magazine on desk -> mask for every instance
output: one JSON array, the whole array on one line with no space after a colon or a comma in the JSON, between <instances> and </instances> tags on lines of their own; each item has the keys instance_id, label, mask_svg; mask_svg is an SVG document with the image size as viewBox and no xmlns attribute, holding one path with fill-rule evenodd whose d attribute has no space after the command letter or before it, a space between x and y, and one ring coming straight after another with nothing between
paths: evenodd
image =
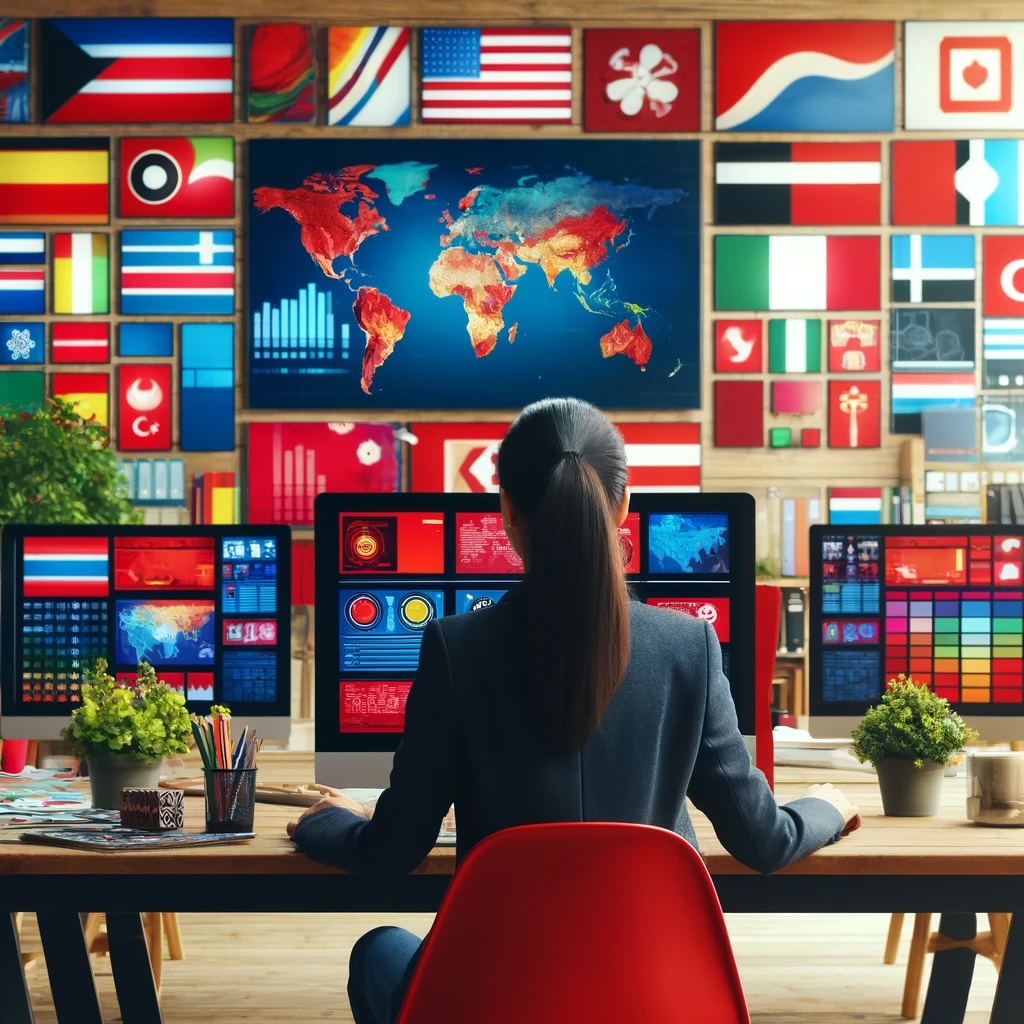
<instances>
[{"instance_id":1,"label":"magazine on desk","mask_svg":"<svg viewBox=\"0 0 1024 1024\"><path fill-rule=\"evenodd\" d=\"M26 832L19 837L25 842L89 850L115 851L204 846L238 842L255 838L255 833L214 833L158 832L118 827L103 830L84 828L67 828Z\"/></svg>"}]
</instances>

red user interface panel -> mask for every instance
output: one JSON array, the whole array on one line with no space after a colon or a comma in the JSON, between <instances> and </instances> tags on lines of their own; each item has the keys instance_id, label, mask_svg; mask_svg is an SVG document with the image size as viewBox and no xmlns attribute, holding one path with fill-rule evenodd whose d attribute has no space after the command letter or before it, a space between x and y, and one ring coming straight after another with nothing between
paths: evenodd
<instances>
[{"instance_id":1,"label":"red user interface panel","mask_svg":"<svg viewBox=\"0 0 1024 1024\"><path fill-rule=\"evenodd\" d=\"M317 610L316 709L317 751L393 750L402 736L407 695L417 672L423 635L435 618L490 610L520 584L524 566L504 530L497 494L323 494L316 499L316 600ZM674 493L633 495L630 511L617 534L633 598L676 614L698 617L710 623L720 641L724 665L734 691L742 728L753 732L753 499L746 495Z\"/></svg>"}]
</instances>

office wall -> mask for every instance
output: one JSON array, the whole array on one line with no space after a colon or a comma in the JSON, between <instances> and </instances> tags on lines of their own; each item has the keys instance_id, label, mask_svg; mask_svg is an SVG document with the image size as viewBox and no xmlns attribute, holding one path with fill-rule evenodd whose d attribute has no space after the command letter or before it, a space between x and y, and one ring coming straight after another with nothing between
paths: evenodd
<instances>
[{"instance_id":1,"label":"office wall","mask_svg":"<svg viewBox=\"0 0 1024 1024\"><path fill-rule=\"evenodd\" d=\"M759 494L772 485L820 492L830 482L873 487L900 483L899 453L905 438L888 433L889 377L886 344L888 322L887 277L882 280L882 371L874 375L882 386L882 431L880 447L861 450L828 449L824 382L820 413L799 417L773 416L767 408L771 378L766 372L753 377L765 382L764 425L822 429L821 449L716 448L713 443L712 381L720 378L712 369L713 278L710 261L714 234L713 191L713 142L730 137L712 132L712 19L842 19L853 13L864 19L897 19L897 126L902 123L900 21L907 19L1010 18L1019 15L1019 5L1002 0L980 6L962 2L890 2L864 0L853 7L847 2L782 3L777 0L721 0L715 3L630 2L595 0L589 3L533 2L510 7L483 0L412 3L384 0L357 12L324 0L302 0L286 8L266 0L212 6L195 0L154 0L148 3L94 0L87 12L90 16L232 16L236 20L236 87L242 83L245 24L259 19L307 20L321 30L332 24L476 25L569 24L575 33L575 100L573 124L564 126L425 126L417 122L417 47L413 44L413 125L394 129L329 129L323 125L251 125L244 122L236 88L236 124L209 127L209 134L231 134L243 145L252 138L379 137L585 138L582 123L582 33L586 27L698 27L702 34L703 191L702 196L702 409L678 413L637 411L619 415L622 421L682 419L702 425L703 485L706 489L747 489ZM438 420L501 420L510 414L500 410L425 413L399 409L368 414L356 408L324 412L249 410L244 393L245 339L244 291L247 182L238 180L235 220L219 222L236 230L238 312L236 316L237 452L186 454L188 472L240 469L245 424L253 421L367 419L415 421ZM5 132L26 136L155 134L159 126L68 126L31 124L5 127ZM87 13L72 0L42 0L32 6L20 4L8 14L27 17L78 16ZM889 141L907 136L899 127L894 132L859 135L813 136L841 141L881 140L883 168L882 211L887 220ZM319 30L318 120L323 121L325 34ZM883 264L892 227L870 228L882 237ZM175 124L165 134L189 134L191 129ZM109 231L115 234L124 225L113 215ZM792 228L787 233L820 233L821 229ZM236 168L245 169L244 155L236 150ZM934 137L916 131L910 138ZM753 134L748 141L771 138Z\"/></svg>"}]
</instances>

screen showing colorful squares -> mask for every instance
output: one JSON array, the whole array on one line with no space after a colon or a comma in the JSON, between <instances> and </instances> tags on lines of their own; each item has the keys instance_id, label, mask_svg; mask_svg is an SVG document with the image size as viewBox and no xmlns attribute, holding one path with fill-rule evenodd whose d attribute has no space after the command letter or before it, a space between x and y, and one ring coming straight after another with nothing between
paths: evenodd
<instances>
[{"instance_id":1,"label":"screen showing colorful squares","mask_svg":"<svg viewBox=\"0 0 1024 1024\"><path fill-rule=\"evenodd\" d=\"M458 500L432 511L339 511L335 520L338 563L330 585L337 602L323 617L338 624L336 639L319 626L321 649L336 642L338 674L332 678L327 658L317 680L337 687L336 719L341 736L402 733L405 701L417 666L423 630L435 618L491 607L516 585L523 567L504 531L495 498L486 509L470 500L473 510L460 510ZM685 511L686 503L659 495L661 512L639 500L642 509L630 512L619 530L620 547L634 596L652 605L710 621L722 645L726 668L741 674L730 678L741 693L749 669L747 652L737 652L731 643L730 626L736 607L745 608L744 579L753 579L745 544L735 553L730 542L737 528L735 510L710 511L713 502L690 499L691 509L699 503L702 511Z\"/></svg>"},{"instance_id":2,"label":"screen showing colorful squares","mask_svg":"<svg viewBox=\"0 0 1024 1024\"><path fill-rule=\"evenodd\" d=\"M290 613L288 531L275 527L181 528L112 527L105 529L64 528L59 535L40 528L5 528L2 574L3 595L18 611L3 623L2 696L5 715L62 712L55 706L80 701L83 672L102 656L118 678L133 679L139 661L152 663L160 677L183 694L190 710L204 711L211 702L227 704L236 712L268 713L288 708L288 676Z\"/></svg>"},{"instance_id":3,"label":"screen showing colorful squares","mask_svg":"<svg viewBox=\"0 0 1024 1024\"><path fill-rule=\"evenodd\" d=\"M970 714L1006 713L1008 705L1024 705L1024 533L1004 526L912 527L837 527L833 525L811 528L812 555L810 637L812 714L860 714L880 697L886 680L906 672Z\"/></svg>"}]
</instances>

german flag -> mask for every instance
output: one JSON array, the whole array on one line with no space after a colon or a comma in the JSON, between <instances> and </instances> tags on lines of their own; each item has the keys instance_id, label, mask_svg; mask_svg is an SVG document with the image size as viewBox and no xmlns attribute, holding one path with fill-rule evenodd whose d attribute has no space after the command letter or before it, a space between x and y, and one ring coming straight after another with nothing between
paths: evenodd
<instances>
[{"instance_id":1,"label":"german flag","mask_svg":"<svg viewBox=\"0 0 1024 1024\"><path fill-rule=\"evenodd\" d=\"M107 224L109 220L109 143L107 139L69 138L39 139L0 139L0 224Z\"/></svg>"}]
</instances>

